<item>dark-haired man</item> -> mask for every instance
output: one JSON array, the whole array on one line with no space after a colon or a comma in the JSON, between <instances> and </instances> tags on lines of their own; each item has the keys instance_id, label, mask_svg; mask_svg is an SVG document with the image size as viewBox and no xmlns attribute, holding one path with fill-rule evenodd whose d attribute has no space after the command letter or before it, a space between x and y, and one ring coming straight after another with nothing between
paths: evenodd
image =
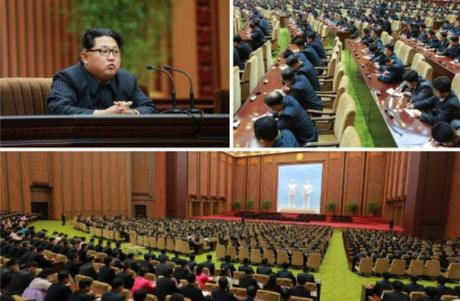
<instances>
[{"instance_id":1,"label":"dark-haired man","mask_svg":"<svg viewBox=\"0 0 460 301\"><path fill-rule=\"evenodd\" d=\"M274 91L265 96L264 101L271 111L275 113L278 118L277 125L279 130L288 129L295 135L298 142L302 145L306 144L308 142L316 142L318 138L316 129L312 121L309 116L295 98L289 95L284 96L278 91Z\"/></svg>"},{"instance_id":2,"label":"dark-haired man","mask_svg":"<svg viewBox=\"0 0 460 301\"><path fill-rule=\"evenodd\" d=\"M409 295L405 294L402 292L404 285L401 281L394 281L392 284L393 290L392 292L388 292L383 295L383 297L382 301L409 301L410 299Z\"/></svg>"},{"instance_id":3,"label":"dark-haired man","mask_svg":"<svg viewBox=\"0 0 460 301\"><path fill-rule=\"evenodd\" d=\"M384 50L385 59L385 63L379 67L379 71L384 72L378 76L378 80L387 83L401 83L404 72L404 65L400 59L394 54L394 48L392 44L386 44Z\"/></svg>"},{"instance_id":4,"label":"dark-haired man","mask_svg":"<svg viewBox=\"0 0 460 301\"><path fill-rule=\"evenodd\" d=\"M179 288L179 292L185 297L188 298L193 301L203 301L204 297L202 291L194 285L196 278L194 274L190 273L187 276L187 283L188 284L183 287Z\"/></svg>"},{"instance_id":5,"label":"dark-haired man","mask_svg":"<svg viewBox=\"0 0 460 301\"><path fill-rule=\"evenodd\" d=\"M401 85L401 89L405 95L411 97L411 102L416 103L423 100L433 96L433 91L430 83L426 80L419 76L415 70L412 69L405 72L403 76L403 84Z\"/></svg>"},{"instance_id":6,"label":"dark-haired man","mask_svg":"<svg viewBox=\"0 0 460 301\"><path fill-rule=\"evenodd\" d=\"M250 36L251 39L253 43L253 49L255 50L259 48L263 45L265 41L265 37L264 34L261 29L252 22L251 22L249 26L251 31Z\"/></svg>"},{"instance_id":7,"label":"dark-haired man","mask_svg":"<svg viewBox=\"0 0 460 301\"><path fill-rule=\"evenodd\" d=\"M441 54L441 55L446 56L452 59L456 59L459 55L460 57L460 50L459 37L457 36L451 36L450 39L449 45Z\"/></svg>"},{"instance_id":8,"label":"dark-haired man","mask_svg":"<svg viewBox=\"0 0 460 301\"><path fill-rule=\"evenodd\" d=\"M317 71L311 63L303 54L299 56L293 54L286 57L286 64L291 67L295 70L296 75L303 75L307 77L311 85L315 91L320 91L320 86L319 81L317 75ZM304 60L300 59L304 57Z\"/></svg>"},{"instance_id":9,"label":"dark-haired man","mask_svg":"<svg viewBox=\"0 0 460 301\"><path fill-rule=\"evenodd\" d=\"M456 129L450 124L446 122L442 121L435 124L432 129L432 137L433 141L432 141L435 146L439 145L447 147L460 147L460 129Z\"/></svg>"},{"instance_id":10,"label":"dark-haired man","mask_svg":"<svg viewBox=\"0 0 460 301\"><path fill-rule=\"evenodd\" d=\"M446 77L438 77L433 81L434 95L432 97L425 99L413 104L408 104L407 107L411 109L416 109L413 113L416 118L420 118L421 121L433 124L442 121L451 122L452 120L460 118L460 101L451 89L451 80ZM424 112L419 110L427 110Z\"/></svg>"},{"instance_id":11,"label":"dark-haired man","mask_svg":"<svg viewBox=\"0 0 460 301\"><path fill-rule=\"evenodd\" d=\"M69 281L70 276L68 272L66 271L62 271L58 273L58 282L53 284L48 288L44 301L69 300L68 299L72 292L69 286L67 285Z\"/></svg>"},{"instance_id":12,"label":"dark-haired man","mask_svg":"<svg viewBox=\"0 0 460 301\"><path fill-rule=\"evenodd\" d=\"M59 72L54 76L48 100L48 114L71 115L81 114L88 115L127 115L150 114L156 111L153 101L141 91L133 74L120 69L123 40L120 35L109 29L98 29L94 28L86 31L82 38L82 50L80 56L80 62Z\"/></svg>"},{"instance_id":13,"label":"dark-haired man","mask_svg":"<svg viewBox=\"0 0 460 301\"><path fill-rule=\"evenodd\" d=\"M91 285L93 281L90 279L83 279L79 281L78 286L79 286L79 290L72 293L69 299L69 301L90 301L95 300L95 296L93 292L91 292Z\"/></svg>"},{"instance_id":14,"label":"dark-haired man","mask_svg":"<svg viewBox=\"0 0 460 301\"><path fill-rule=\"evenodd\" d=\"M241 36L239 35L235 35L233 39L234 48L235 48L238 54L239 58L243 64L248 60L252 50L249 44L242 40Z\"/></svg>"},{"instance_id":15,"label":"dark-haired man","mask_svg":"<svg viewBox=\"0 0 460 301\"><path fill-rule=\"evenodd\" d=\"M323 111L323 105L321 100L316 94L309 80L303 74L296 75L295 71L292 67L288 67L281 71L281 75L282 79L285 84L283 91L288 94L294 97L305 110L312 110Z\"/></svg>"}]
</instances>

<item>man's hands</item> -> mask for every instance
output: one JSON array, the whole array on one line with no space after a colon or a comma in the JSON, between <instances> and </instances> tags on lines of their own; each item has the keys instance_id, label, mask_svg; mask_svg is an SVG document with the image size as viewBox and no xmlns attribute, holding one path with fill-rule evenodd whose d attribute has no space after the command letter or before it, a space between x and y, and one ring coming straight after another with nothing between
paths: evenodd
<instances>
[{"instance_id":1,"label":"man's hands","mask_svg":"<svg viewBox=\"0 0 460 301\"><path fill-rule=\"evenodd\" d=\"M93 114L96 115L139 115L138 111L134 109L130 109L130 106L133 104L132 101L116 101L113 103L115 104L110 107L106 109L102 110L95 110Z\"/></svg>"}]
</instances>

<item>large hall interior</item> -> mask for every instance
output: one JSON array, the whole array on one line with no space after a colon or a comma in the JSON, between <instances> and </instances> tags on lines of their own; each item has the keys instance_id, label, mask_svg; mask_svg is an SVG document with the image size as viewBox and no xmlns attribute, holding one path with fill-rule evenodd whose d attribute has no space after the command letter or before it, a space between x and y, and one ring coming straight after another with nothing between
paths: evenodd
<instances>
[{"instance_id":1,"label":"large hall interior","mask_svg":"<svg viewBox=\"0 0 460 301\"><path fill-rule=\"evenodd\" d=\"M460 221L460 153L448 152L239 152L0 152L1 176L1 242L2 298L11 294L26 301L34 279L65 285L73 295L86 289L100 296L111 292L128 301L145 291L147 300L181 300L178 292L191 300L219 300L220 293L241 300L379 300L401 287L411 301L432 293L445 295L442 300L453 300L459 297ZM29 282L18 282L19 272L29 275ZM409 284L415 279L419 286L415 289ZM192 287L199 292L199 298L191 293ZM42 295L51 294L51 286Z\"/></svg>"}]
</instances>

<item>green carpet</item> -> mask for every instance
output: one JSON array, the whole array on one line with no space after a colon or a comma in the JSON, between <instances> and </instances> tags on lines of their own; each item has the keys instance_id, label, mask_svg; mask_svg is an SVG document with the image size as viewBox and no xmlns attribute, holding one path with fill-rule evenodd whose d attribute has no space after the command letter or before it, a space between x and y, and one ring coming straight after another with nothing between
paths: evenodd
<instances>
[{"instance_id":1,"label":"green carpet","mask_svg":"<svg viewBox=\"0 0 460 301\"><path fill-rule=\"evenodd\" d=\"M361 105L358 100L358 95L357 90L369 89L363 80L355 80L358 76L360 77L359 71L355 63L349 60L352 60L351 55L348 55L347 50L342 50L342 61L344 65L346 74L350 80L350 95L354 99L356 107L356 113L355 118L354 125L362 141L363 147L374 147L374 142L368 128L364 118L364 114Z\"/></svg>"},{"instance_id":2,"label":"green carpet","mask_svg":"<svg viewBox=\"0 0 460 301\"><path fill-rule=\"evenodd\" d=\"M380 278L374 277L362 277L352 272L348 269L348 265L342 237L342 232L338 230L334 230L330 243L319 272L313 273L316 279L321 281L322 285L321 301L355 301L360 300L362 284L373 283ZM73 229L71 225L61 226L61 221L38 221L31 224L35 226L36 230L47 229L50 235L54 231L61 232L73 236L84 236L90 238L89 234ZM205 261L207 253L199 255L195 258L197 262ZM420 284L427 286L435 286L434 281L420 281ZM134 245L129 243L125 243L121 247L125 251ZM222 261L214 260L218 268ZM292 269L295 275L301 271ZM402 282L407 283L408 279L403 279ZM454 287L454 284L449 284L448 286ZM279 268L274 268L275 272ZM157 254L160 252L153 252Z\"/></svg>"},{"instance_id":3,"label":"green carpet","mask_svg":"<svg viewBox=\"0 0 460 301\"><path fill-rule=\"evenodd\" d=\"M289 32L287 28L280 28L280 39L279 37L280 48L275 50L276 51L272 52L272 57L273 61L276 61L277 58L280 52L280 51L284 51L288 46L290 42L290 36Z\"/></svg>"}]
</instances>

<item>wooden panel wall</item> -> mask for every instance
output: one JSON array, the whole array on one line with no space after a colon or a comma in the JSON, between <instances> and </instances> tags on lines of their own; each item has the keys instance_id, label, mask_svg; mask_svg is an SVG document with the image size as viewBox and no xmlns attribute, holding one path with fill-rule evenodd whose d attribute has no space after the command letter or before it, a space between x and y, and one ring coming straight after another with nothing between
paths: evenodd
<instances>
[{"instance_id":1,"label":"wooden panel wall","mask_svg":"<svg viewBox=\"0 0 460 301\"><path fill-rule=\"evenodd\" d=\"M453 158L451 187L450 194L448 212L447 222L446 229L445 238L451 238L460 237L460 152L455 152L457 153L452 154Z\"/></svg>"},{"instance_id":2,"label":"wooden panel wall","mask_svg":"<svg viewBox=\"0 0 460 301\"><path fill-rule=\"evenodd\" d=\"M68 24L68 18L59 13L70 8L70 0L0 0L1 38L0 56L2 61L1 68L1 77L52 77L56 71L76 63L78 59L79 42L77 36L67 32Z\"/></svg>"},{"instance_id":3,"label":"wooden panel wall","mask_svg":"<svg viewBox=\"0 0 460 301\"><path fill-rule=\"evenodd\" d=\"M31 213L31 191L36 191L45 188L50 191L49 213L51 218L59 218L63 211L69 218L79 213L112 216L116 215L131 216L134 204L147 204L147 212L150 217L163 217L166 213L165 209L166 195L165 184L166 160L165 153L89 152L1 152L0 157L1 170L0 209L4 210ZM34 195L44 201L41 194L37 191Z\"/></svg>"},{"instance_id":4,"label":"wooden panel wall","mask_svg":"<svg viewBox=\"0 0 460 301\"><path fill-rule=\"evenodd\" d=\"M362 204L363 200L363 186L364 180L365 158L366 154L361 152L351 152L346 154L346 158L344 176L344 191L342 199L342 213L350 214L346 206L351 203L356 203L359 205L358 214L362 214L363 208Z\"/></svg>"}]
</instances>

